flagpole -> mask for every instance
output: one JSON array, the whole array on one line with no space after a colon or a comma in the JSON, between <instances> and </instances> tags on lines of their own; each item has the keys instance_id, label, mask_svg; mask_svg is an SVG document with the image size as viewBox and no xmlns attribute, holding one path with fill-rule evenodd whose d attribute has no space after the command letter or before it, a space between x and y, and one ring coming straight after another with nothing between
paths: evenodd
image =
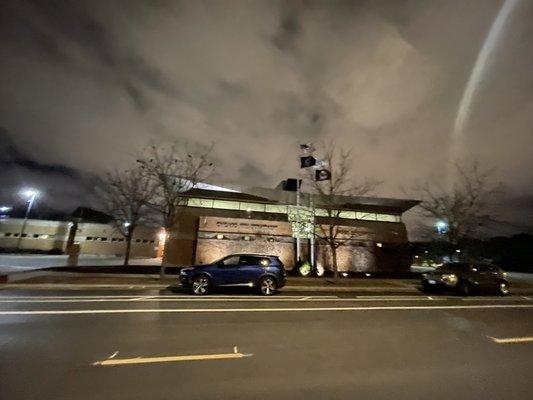
<instances>
[{"instance_id":1,"label":"flagpole","mask_svg":"<svg viewBox=\"0 0 533 400\"><path fill-rule=\"evenodd\" d=\"M301 256L301 247L300 232L297 232L296 239L296 251L297 265L299 264ZM296 206L299 207L300 205L300 181L301 171L298 175L297 183L296 202Z\"/></svg>"}]
</instances>

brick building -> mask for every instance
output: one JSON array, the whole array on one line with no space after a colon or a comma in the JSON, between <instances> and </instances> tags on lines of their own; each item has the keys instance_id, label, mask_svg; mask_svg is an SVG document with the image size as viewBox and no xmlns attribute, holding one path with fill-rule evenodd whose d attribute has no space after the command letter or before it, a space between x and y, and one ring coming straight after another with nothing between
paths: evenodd
<instances>
[{"instance_id":1,"label":"brick building","mask_svg":"<svg viewBox=\"0 0 533 400\"><path fill-rule=\"evenodd\" d=\"M239 188L231 191L223 190L193 189L186 194L188 198L178 225L169 231L165 248L164 263L168 265L186 265L211 262L228 254L238 252L270 253L278 255L289 269L296 264L296 250L293 223L288 219L296 203L296 192L287 190L260 188ZM357 197L335 196L335 202L340 210L338 224L346 232L347 244L338 249L338 261L339 271L373 272L378 271L408 271L411 260L406 228L402 220L402 214L420 202L413 200L367 197ZM302 193L300 204L314 204L310 208L315 225L324 223L326 214L318 196ZM331 262L328 247L316 240L314 246L316 264L329 269ZM301 260L309 259L311 240L302 239Z\"/></svg>"}]
</instances>

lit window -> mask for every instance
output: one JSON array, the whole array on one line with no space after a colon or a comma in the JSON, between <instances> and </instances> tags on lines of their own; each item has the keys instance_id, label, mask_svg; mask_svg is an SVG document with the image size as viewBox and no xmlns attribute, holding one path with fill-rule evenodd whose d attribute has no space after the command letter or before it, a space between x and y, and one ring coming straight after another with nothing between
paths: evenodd
<instances>
[{"instance_id":1,"label":"lit window","mask_svg":"<svg viewBox=\"0 0 533 400\"><path fill-rule=\"evenodd\" d=\"M377 221L390 222L399 222L400 217L396 215L388 214L376 214L376 219Z\"/></svg>"},{"instance_id":2,"label":"lit window","mask_svg":"<svg viewBox=\"0 0 533 400\"><path fill-rule=\"evenodd\" d=\"M43 239L49 239L50 237L50 235L46 234L44 234L39 236Z\"/></svg>"},{"instance_id":3,"label":"lit window","mask_svg":"<svg viewBox=\"0 0 533 400\"><path fill-rule=\"evenodd\" d=\"M370 220L375 221L376 219L376 215L377 214L373 213L357 212L356 217L357 219L364 220Z\"/></svg>"},{"instance_id":4,"label":"lit window","mask_svg":"<svg viewBox=\"0 0 533 400\"><path fill-rule=\"evenodd\" d=\"M222 234L217 234L216 237L216 239L220 239L218 240L224 239L224 235Z\"/></svg>"},{"instance_id":5,"label":"lit window","mask_svg":"<svg viewBox=\"0 0 533 400\"><path fill-rule=\"evenodd\" d=\"M252 211L257 212L264 212L265 210L265 205L263 204L253 203L241 202L240 205L240 210L242 210L252 212Z\"/></svg>"},{"instance_id":6,"label":"lit window","mask_svg":"<svg viewBox=\"0 0 533 400\"><path fill-rule=\"evenodd\" d=\"M239 202L232 201L214 200L213 203L213 208L222 209L231 209L238 210L239 208Z\"/></svg>"},{"instance_id":7,"label":"lit window","mask_svg":"<svg viewBox=\"0 0 533 400\"><path fill-rule=\"evenodd\" d=\"M321 217L328 217L329 215L328 210L319 208L315 209L315 215ZM332 215L334 215L334 212L332 212Z\"/></svg>"},{"instance_id":8,"label":"lit window","mask_svg":"<svg viewBox=\"0 0 533 400\"><path fill-rule=\"evenodd\" d=\"M213 200L209 199L194 198L190 198L189 200L188 198L188 206L193 207L213 208Z\"/></svg>"},{"instance_id":9,"label":"lit window","mask_svg":"<svg viewBox=\"0 0 533 400\"><path fill-rule=\"evenodd\" d=\"M356 217L356 212L354 211L340 211L338 215L339 218L351 219L355 219Z\"/></svg>"},{"instance_id":10,"label":"lit window","mask_svg":"<svg viewBox=\"0 0 533 400\"><path fill-rule=\"evenodd\" d=\"M273 213L281 213L286 214L287 212L287 206L285 205L269 205L267 204L265 208L266 212Z\"/></svg>"}]
</instances>

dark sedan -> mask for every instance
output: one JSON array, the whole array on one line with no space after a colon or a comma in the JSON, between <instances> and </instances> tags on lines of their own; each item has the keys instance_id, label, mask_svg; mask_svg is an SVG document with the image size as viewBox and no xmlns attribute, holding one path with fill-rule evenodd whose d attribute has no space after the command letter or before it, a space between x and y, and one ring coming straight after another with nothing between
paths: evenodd
<instances>
[{"instance_id":1,"label":"dark sedan","mask_svg":"<svg viewBox=\"0 0 533 400\"><path fill-rule=\"evenodd\" d=\"M475 293L487 292L496 293L503 296L510 294L510 286L505 273L498 267L494 265L483 263L446 263L431 272L424 273L421 278L423 289L429 292L452 292L466 296Z\"/></svg>"},{"instance_id":2,"label":"dark sedan","mask_svg":"<svg viewBox=\"0 0 533 400\"><path fill-rule=\"evenodd\" d=\"M255 288L263 295L274 295L278 289L284 286L286 278L286 273L283 264L277 256L272 255L250 254L233 254L212 263L185 268L180 271L180 280L183 286L190 289L193 295L204 295L208 293L213 289L219 287L246 287Z\"/></svg>"}]
</instances>

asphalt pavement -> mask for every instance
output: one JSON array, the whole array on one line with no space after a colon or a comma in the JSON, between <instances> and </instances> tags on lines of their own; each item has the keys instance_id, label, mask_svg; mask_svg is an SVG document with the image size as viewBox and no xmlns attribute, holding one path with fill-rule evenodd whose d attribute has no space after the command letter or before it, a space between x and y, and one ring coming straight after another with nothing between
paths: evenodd
<instances>
[{"instance_id":1,"label":"asphalt pavement","mask_svg":"<svg viewBox=\"0 0 533 400\"><path fill-rule=\"evenodd\" d=\"M0 399L345 399L530 399L533 388L531 373L533 365L533 298L527 296L462 298L454 296L375 296L284 294L266 299L248 294L220 295L199 298L163 290L0 290Z\"/></svg>"}]
</instances>

